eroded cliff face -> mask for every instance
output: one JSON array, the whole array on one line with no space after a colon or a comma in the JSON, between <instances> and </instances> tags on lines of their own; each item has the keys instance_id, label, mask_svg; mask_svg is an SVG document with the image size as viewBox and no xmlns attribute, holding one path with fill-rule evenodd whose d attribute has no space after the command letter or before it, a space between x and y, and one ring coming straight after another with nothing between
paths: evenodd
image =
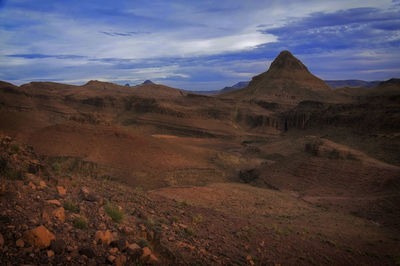
<instances>
[{"instance_id":1,"label":"eroded cliff face","mask_svg":"<svg viewBox=\"0 0 400 266\"><path fill-rule=\"evenodd\" d=\"M370 101L372 102L361 102L350 104L328 104L317 102L302 102L293 109L289 111L280 114L281 121L279 122L284 124L284 129L289 130L292 128L303 129L313 127L333 126L344 127L349 127L355 129L374 131L374 130L397 131L400 129L400 125L399 120L400 116L398 112L400 106L399 101L385 101L385 103L376 102Z\"/></svg>"}]
</instances>

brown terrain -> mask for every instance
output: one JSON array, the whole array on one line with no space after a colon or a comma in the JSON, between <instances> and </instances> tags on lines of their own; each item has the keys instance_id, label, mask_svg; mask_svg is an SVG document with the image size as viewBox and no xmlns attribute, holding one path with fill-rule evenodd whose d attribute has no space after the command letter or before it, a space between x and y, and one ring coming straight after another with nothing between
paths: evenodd
<instances>
[{"instance_id":1,"label":"brown terrain","mask_svg":"<svg viewBox=\"0 0 400 266\"><path fill-rule=\"evenodd\" d=\"M400 265L400 83L398 79L391 79L372 88L332 88L313 74L288 51L282 51L266 72L254 77L247 87L213 96L195 94L151 82L133 87L95 81L79 86L47 82L33 82L20 86L0 81L0 261L2 265L105 265L280 265Z\"/></svg>"}]
</instances>

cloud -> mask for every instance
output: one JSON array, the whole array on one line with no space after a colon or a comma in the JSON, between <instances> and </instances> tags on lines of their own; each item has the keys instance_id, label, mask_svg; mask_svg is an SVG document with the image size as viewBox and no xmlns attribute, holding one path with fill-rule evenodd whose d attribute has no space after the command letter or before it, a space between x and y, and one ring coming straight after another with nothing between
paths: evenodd
<instances>
[{"instance_id":1,"label":"cloud","mask_svg":"<svg viewBox=\"0 0 400 266\"><path fill-rule=\"evenodd\" d=\"M399 61L399 36L398 1L382 0L349 0L327 1L311 0L297 1L293 0L275 1L233 1L229 0L188 2L183 0L125 1L83 1L79 0L61 1L45 0L38 2L26 0L15 0L6 2L0 13L0 78L18 83L33 80L50 80L62 82L83 82L93 78L122 83L133 83L147 79L186 89L217 89L241 81L266 70L272 59L283 49L288 49L305 62L312 71L324 78L365 78L378 79L398 75ZM389 75L379 70L390 70Z\"/></svg>"},{"instance_id":2,"label":"cloud","mask_svg":"<svg viewBox=\"0 0 400 266\"><path fill-rule=\"evenodd\" d=\"M355 9L342 10L332 13L324 13L320 12L311 14L307 17L290 21L284 26L260 30L261 32L277 36L279 41L291 47L307 53L320 49L329 50L372 47L378 48L383 45L389 47L393 47L397 46L400 39L399 28L395 29L400 22L397 11L384 11L374 8L353 8Z\"/></svg>"},{"instance_id":3,"label":"cloud","mask_svg":"<svg viewBox=\"0 0 400 266\"><path fill-rule=\"evenodd\" d=\"M114 36L121 37L119 36L125 37L129 37L141 34L150 34L150 32L142 31L138 31L122 32L111 32L103 31L99 31L99 32L104 34L108 36Z\"/></svg>"},{"instance_id":4,"label":"cloud","mask_svg":"<svg viewBox=\"0 0 400 266\"><path fill-rule=\"evenodd\" d=\"M66 59L78 59L87 58L86 56L76 55L55 55L37 54L13 54L9 55L6 56L10 57L15 57L29 59L36 59L47 58Z\"/></svg>"}]
</instances>

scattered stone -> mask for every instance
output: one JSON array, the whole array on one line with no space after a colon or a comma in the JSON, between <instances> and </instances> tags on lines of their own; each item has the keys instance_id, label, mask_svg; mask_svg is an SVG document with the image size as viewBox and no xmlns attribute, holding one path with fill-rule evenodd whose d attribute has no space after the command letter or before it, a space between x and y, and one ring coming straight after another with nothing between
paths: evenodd
<instances>
[{"instance_id":1,"label":"scattered stone","mask_svg":"<svg viewBox=\"0 0 400 266\"><path fill-rule=\"evenodd\" d=\"M81 190L81 194L84 200L92 202L100 202L101 200L101 198L93 193L90 192L88 188L84 187L82 187Z\"/></svg>"},{"instance_id":2,"label":"scattered stone","mask_svg":"<svg viewBox=\"0 0 400 266\"><path fill-rule=\"evenodd\" d=\"M48 250L47 252L47 256L50 258L54 256L54 254L55 254L53 250Z\"/></svg>"},{"instance_id":3,"label":"scattered stone","mask_svg":"<svg viewBox=\"0 0 400 266\"><path fill-rule=\"evenodd\" d=\"M30 181L28 184L29 187L34 190L36 189L36 185L32 183L34 182Z\"/></svg>"},{"instance_id":4,"label":"scattered stone","mask_svg":"<svg viewBox=\"0 0 400 266\"><path fill-rule=\"evenodd\" d=\"M179 226L180 227L184 229L187 229L189 227L187 225L183 224L178 224Z\"/></svg>"},{"instance_id":5,"label":"scattered stone","mask_svg":"<svg viewBox=\"0 0 400 266\"><path fill-rule=\"evenodd\" d=\"M56 209L52 212L52 215L62 223L66 222L65 221L65 211L63 207L60 207Z\"/></svg>"},{"instance_id":6,"label":"scattered stone","mask_svg":"<svg viewBox=\"0 0 400 266\"><path fill-rule=\"evenodd\" d=\"M45 202L51 205L55 205L60 207L61 205L60 201L55 199L53 200L48 200Z\"/></svg>"},{"instance_id":7,"label":"scattered stone","mask_svg":"<svg viewBox=\"0 0 400 266\"><path fill-rule=\"evenodd\" d=\"M45 222L49 223L51 222L50 215L49 215L47 210L43 210L42 216L42 220Z\"/></svg>"},{"instance_id":8,"label":"scattered stone","mask_svg":"<svg viewBox=\"0 0 400 266\"><path fill-rule=\"evenodd\" d=\"M96 255L94 251L91 247L84 247L79 250L79 254L82 255L86 256L88 258L94 258Z\"/></svg>"},{"instance_id":9,"label":"scattered stone","mask_svg":"<svg viewBox=\"0 0 400 266\"><path fill-rule=\"evenodd\" d=\"M19 248L23 248L25 244L23 240L22 239L18 239L16 242L16 246Z\"/></svg>"},{"instance_id":10,"label":"scattered stone","mask_svg":"<svg viewBox=\"0 0 400 266\"><path fill-rule=\"evenodd\" d=\"M127 261L127 257L123 255L122 255L120 256L119 256L115 259L114 264L117 266L121 266L125 265L125 264Z\"/></svg>"},{"instance_id":11,"label":"scattered stone","mask_svg":"<svg viewBox=\"0 0 400 266\"><path fill-rule=\"evenodd\" d=\"M36 228L25 232L24 234L24 238L27 243L40 249L43 249L49 247L51 243L51 241L56 239L56 238L47 228L42 225Z\"/></svg>"},{"instance_id":12,"label":"scattered stone","mask_svg":"<svg viewBox=\"0 0 400 266\"><path fill-rule=\"evenodd\" d=\"M38 187L39 189L43 189L47 187L46 183L42 180L39 181L39 186Z\"/></svg>"},{"instance_id":13,"label":"scattered stone","mask_svg":"<svg viewBox=\"0 0 400 266\"><path fill-rule=\"evenodd\" d=\"M2 184L0 188L0 195L5 195L7 191L7 188L5 184Z\"/></svg>"},{"instance_id":14,"label":"scattered stone","mask_svg":"<svg viewBox=\"0 0 400 266\"><path fill-rule=\"evenodd\" d=\"M141 258L143 261L147 261L147 260L152 253L150 249L148 247L144 247L143 249L142 247L142 254Z\"/></svg>"},{"instance_id":15,"label":"scattered stone","mask_svg":"<svg viewBox=\"0 0 400 266\"><path fill-rule=\"evenodd\" d=\"M127 245L127 241L123 239L119 240L116 240L111 242L110 245L111 247L115 247L122 251L125 249L126 249Z\"/></svg>"},{"instance_id":16,"label":"scattered stone","mask_svg":"<svg viewBox=\"0 0 400 266\"><path fill-rule=\"evenodd\" d=\"M154 254L150 254L150 255L147 260L146 262L149 264L159 264L159 260L158 259Z\"/></svg>"},{"instance_id":17,"label":"scattered stone","mask_svg":"<svg viewBox=\"0 0 400 266\"><path fill-rule=\"evenodd\" d=\"M60 239L58 239L56 240L51 243L51 247L53 251L57 254L61 254L65 249L65 244L64 240Z\"/></svg>"},{"instance_id":18,"label":"scattered stone","mask_svg":"<svg viewBox=\"0 0 400 266\"><path fill-rule=\"evenodd\" d=\"M118 248L110 248L109 252L112 254L115 254L119 251Z\"/></svg>"},{"instance_id":19,"label":"scattered stone","mask_svg":"<svg viewBox=\"0 0 400 266\"><path fill-rule=\"evenodd\" d=\"M32 181L38 178L33 174L31 173L26 173L25 176L26 179Z\"/></svg>"},{"instance_id":20,"label":"scattered stone","mask_svg":"<svg viewBox=\"0 0 400 266\"><path fill-rule=\"evenodd\" d=\"M250 265L254 265L255 264L251 255L247 255L246 260L248 261Z\"/></svg>"},{"instance_id":21,"label":"scattered stone","mask_svg":"<svg viewBox=\"0 0 400 266\"><path fill-rule=\"evenodd\" d=\"M136 252L141 250L140 246L138 244L134 243L131 243L133 244L129 244L128 247L127 245L128 251L132 252Z\"/></svg>"},{"instance_id":22,"label":"scattered stone","mask_svg":"<svg viewBox=\"0 0 400 266\"><path fill-rule=\"evenodd\" d=\"M120 227L120 231L125 234L132 234L134 233L134 229L131 227L125 225L121 225Z\"/></svg>"},{"instance_id":23,"label":"scattered stone","mask_svg":"<svg viewBox=\"0 0 400 266\"><path fill-rule=\"evenodd\" d=\"M98 227L99 229L104 230L107 228L105 224L103 223L101 223Z\"/></svg>"},{"instance_id":24,"label":"scattered stone","mask_svg":"<svg viewBox=\"0 0 400 266\"><path fill-rule=\"evenodd\" d=\"M108 230L104 231L97 231L95 235L95 239L98 243L99 241L104 245L109 245L112 241L112 235L110 231Z\"/></svg>"},{"instance_id":25,"label":"scattered stone","mask_svg":"<svg viewBox=\"0 0 400 266\"><path fill-rule=\"evenodd\" d=\"M65 188L62 186L58 186L56 187L59 195L61 196L65 196L67 192Z\"/></svg>"},{"instance_id":26,"label":"scattered stone","mask_svg":"<svg viewBox=\"0 0 400 266\"><path fill-rule=\"evenodd\" d=\"M109 255L107 259L110 263L113 263L115 261L116 257L112 255Z\"/></svg>"}]
</instances>

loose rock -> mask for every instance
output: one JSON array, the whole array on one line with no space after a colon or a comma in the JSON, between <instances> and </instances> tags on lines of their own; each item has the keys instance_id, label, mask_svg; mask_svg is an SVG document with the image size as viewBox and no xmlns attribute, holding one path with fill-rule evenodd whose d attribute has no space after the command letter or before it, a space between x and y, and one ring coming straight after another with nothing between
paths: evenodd
<instances>
[{"instance_id":1,"label":"loose rock","mask_svg":"<svg viewBox=\"0 0 400 266\"><path fill-rule=\"evenodd\" d=\"M59 195L61 196L65 196L67 191L66 190L63 186L58 186L56 187Z\"/></svg>"},{"instance_id":2,"label":"loose rock","mask_svg":"<svg viewBox=\"0 0 400 266\"><path fill-rule=\"evenodd\" d=\"M107 259L108 259L109 262L113 263L115 261L116 257L112 255L109 255Z\"/></svg>"},{"instance_id":3,"label":"loose rock","mask_svg":"<svg viewBox=\"0 0 400 266\"><path fill-rule=\"evenodd\" d=\"M23 248L25 244L23 240L22 239L18 239L16 242L16 246L19 248Z\"/></svg>"},{"instance_id":4,"label":"loose rock","mask_svg":"<svg viewBox=\"0 0 400 266\"><path fill-rule=\"evenodd\" d=\"M79 252L80 255L84 255L89 258L94 258L96 255L94 251L91 247L84 247L80 249Z\"/></svg>"},{"instance_id":5,"label":"loose rock","mask_svg":"<svg viewBox=\"0 0 400 266\"><path fill-rule=\"evenodd\" d=\"M152 253L150 249L148 247L144 247L142 250L142 254L141 259L144 261L146 261L151 254Z\"/></svg>"},{"instance_id":6,"label":"loose rock","mask_svg":"<svg viewBox=\"0 0 400 266\"><path fill-rule=\"evenodd\" d=\"M84 200L92 202L100 202L101 200L101 198L93 193L89 191L89 189L85 187L82 187L81 190L81 194Z\"/></svg>"},{"instance_id":7,"label":"loose rock","mask_svg":"<svg viewBox=\"0 0 400 266\"><path fill-rule=\"evenodd\" d=\"M45 202L51 205L61 206L61 205L60 201L53 199L55 200L48 200Z\"/></svg>"},{"instance_id":8,"label":"loose rock","mask_svg":"<svg viewBox=\"0 0 400 266\"><path fill-rule=\"evenodd\" d=\"M47 228L42 225L36 228L25 232L24 235L24 240L31 245L36 247L40 249L43 249L49 247L51 243L51 241L56 239L56 238Z\"/></svg>"},{"instance_id":9,"label":"loose rock","mask_svg":"<svg viewBox=\"0 0 400 266\"><path fill-rule=\"evenodd\" d=\"M63 207L58 207L60 208L55 209L52 213L54 217L62 223L66 222L65 221L65 211Z\"/></svg>"},{"instance_id":10,"label":"loose rock","mask_svg":"<svg viewBox=\"0 0 400 266\"><path fill-rule=\"evenodd\" d=\"M108 230L104 231L97 231L95 235L95 239L98 243L99 241L104 245L109 245L111 243L112 239L112 235L110 231Z\"/></svg>"},{"instance_id":11,"label":"loose rock","mask_svg":"<svg viewBox=\"0 0 400 266\"><path fill-rule=\"evenodd\" d=\"M60 239L58 239L56 240L51 243L51 247L53 251L57 254L61 254L65 249L65 244L64 240Z\"/></svg>"},{"instance_id":12,"label":"loose rock","mask_svg":"<svg viewBox=\"0 0 400 266\"><path fill-rule=\"evenodd\" d=\"M47 252L47 256L50 258L54 256L54 254L55 254L53 250L48 250Z\"/></svg>"}]
</instances>

